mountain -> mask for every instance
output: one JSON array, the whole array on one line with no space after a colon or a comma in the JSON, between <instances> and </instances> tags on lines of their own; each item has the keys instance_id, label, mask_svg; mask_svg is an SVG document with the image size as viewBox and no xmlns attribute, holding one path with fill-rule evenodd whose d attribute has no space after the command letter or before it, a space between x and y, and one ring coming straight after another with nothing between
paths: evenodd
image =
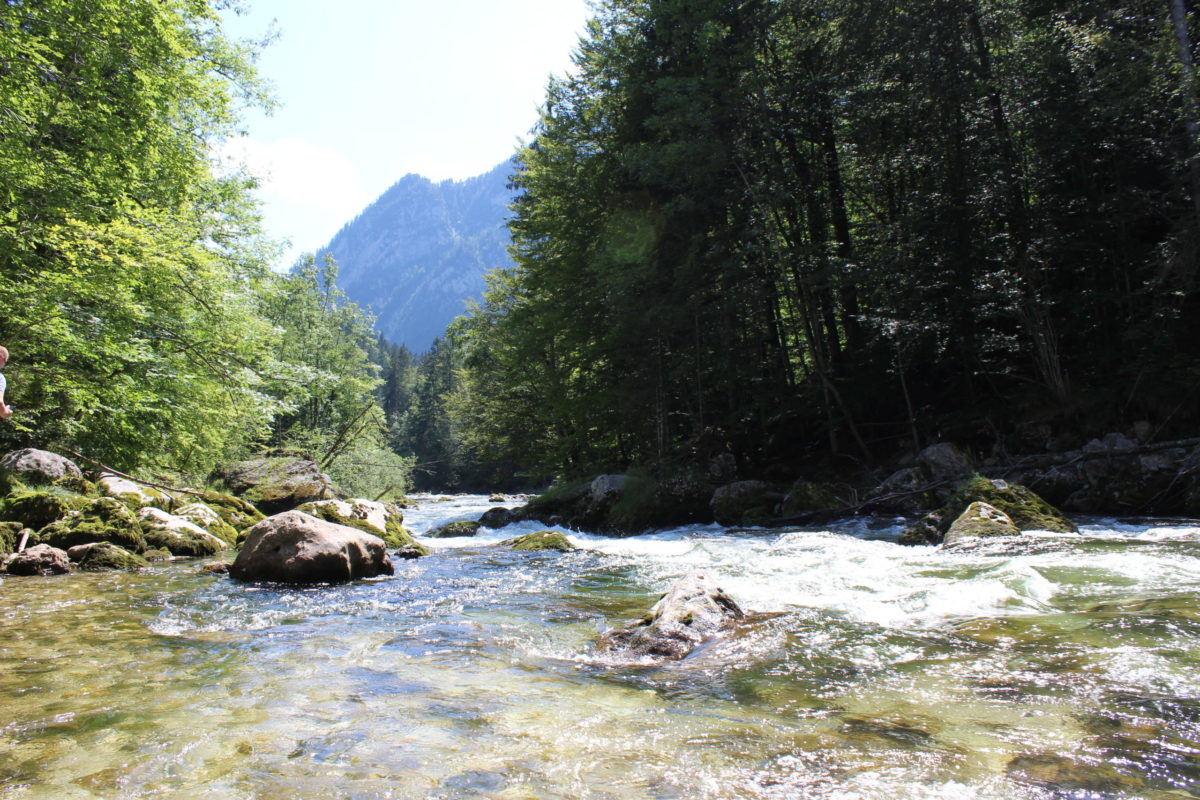
<instances>
[{"instance_id":1,"label":"mountain","mask_svg":"<svg viewBox=\"0 0 1200 800\"><path fill-rule=\"evenodd\" d=\"M514 193L506 185L515 167L507 161L486 174L460 181L433 182L415 173L405 176L338 232L318 257L331 252L340 267L338 283L349 298L376 313L376 329L391 341L418 353L425 351L455 317L463 313L465 299L482 296L485 271L512 265L507 253L509 236L506 224Z\"/></svg>"}]
</instances>

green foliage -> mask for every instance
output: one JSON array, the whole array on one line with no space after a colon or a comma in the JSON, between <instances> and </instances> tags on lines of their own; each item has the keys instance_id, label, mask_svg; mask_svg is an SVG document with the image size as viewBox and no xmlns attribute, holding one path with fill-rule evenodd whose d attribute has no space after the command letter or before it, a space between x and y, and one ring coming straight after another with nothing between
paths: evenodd
<instances>
[{"instance_id":1,"label":"green foliage","mask_svg":"<svg viewBox=\"0 0 1200 800\"><path fill-rule=\"evenodd\" d=\"M1009 445L1023 422L1042 418L1064 432L1111 430L1141 418L1185 432L1200 419L1176 391L1200 365L1195 269L1200 236L1194 76L1178 53L1166 3L1130 0L1103 6L1084 0L1032 4L1010 0L832 4L825 1L603 0L579 50L574 74L551 82L534 141L519 154L512 251L517 268L493 274L485 297L452 332L463 366L446 428L471 460L508 474L578 475L648 464L704 463L706 441L717 441L753 470L811 468L816 458L846 467L949 436L983 449Z\"/></svg>"}]
</instances>

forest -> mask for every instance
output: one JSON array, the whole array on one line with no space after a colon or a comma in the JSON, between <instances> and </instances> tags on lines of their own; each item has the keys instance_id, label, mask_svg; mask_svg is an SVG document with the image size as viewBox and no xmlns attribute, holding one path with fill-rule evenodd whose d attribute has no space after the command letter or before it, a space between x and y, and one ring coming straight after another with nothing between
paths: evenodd
<instances>
[{"instance_id":1,"label":"forest","mask_svg":"<svg viewBox=\"0 0 1200 800\"><path fill-rule=\"evenodd\" d=\"M551 79L538 125L517 158L511 250L516 266L490 273L487 293L424 355L377 338L370 317L337 289L337 264L308 258L283 275L268 268L276 247L263 236L249 176L215 162L216 145L237 132L243 110L273 102L253 63L264 43L232 41L222 33L217 4L196 0L128 4L117 0L6 0L0 10L0 341L12 351L7 399L18 411L0 430L0 445L69 449L120 469L203 478L218 464L271 446L309 450L348 491L364 494L408 486L410 469L424 488L539 488L554 479L641 468L667 471L731 453L744 475L850 474L943 440L992 456L1060 450L1136 424L1155 441L1191 435L1200 419L1196 257L1200 227L1200 174L1193 10L1184 0L859 0L604 0L596 5L570 74Z\"/></svg>"},{"instance_id":2,"label":"forest","mask_svg":"<svg viewBox=\"0 0 1200 800\"><path fill-rule=\"evenodd\" d=\"M285 275L269 269L276 248L262 234L250 176L216 163L212 152L238 129L244 109L273 102L253 63L262 43L236 42L222 34L217 4L198 0L128 3L121 0L6 0L0 4L0 341L11 351L6 399L16 412L0 429L0 446L72 451L113 468L203 482L215 466L270 446L310 451L347 491L373 496L390 485L403 490L411 463L387 447L386 422L377 396L381 381L370 318L336 289L336 264L304 259Z\"/></svg>"},{"instance_id":3,"label":"forest","mask_svg":"<svg viewBox=\"0 0 1200 800\"><path fill-rule=\"evenodd\" d=\"M461 462L487 477L581 475L631 468L672 469L730 452L746 476L854 473L943 440L990 457L1065 449L1136 424L1154 441L1190 435L1197 423L1200 325L1195 287L1200 204L1193 10L1182 0L892 0L833 3L815 0L604 0L578 49L574 74L552 80L534 138L519 155L512 252L517 267L492 274L485 298L449 332L459 371L446 408Z\"/></svg>"}]
</instances>

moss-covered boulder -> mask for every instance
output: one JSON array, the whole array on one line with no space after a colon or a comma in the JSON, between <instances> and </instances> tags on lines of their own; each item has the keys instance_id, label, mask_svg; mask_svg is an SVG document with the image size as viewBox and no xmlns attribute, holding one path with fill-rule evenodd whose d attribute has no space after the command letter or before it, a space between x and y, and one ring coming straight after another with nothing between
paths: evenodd
<instances>
[{"instance_id":1,"label":"moss-covered boulder","mask_svg":"<svg viewBox=\"0 0 1200 800\"><path fill-rule=\"evenodd\" d=\"M147 545L138 521L124 504L114 498L103 497L90 501L81 511L73 513L65 519L50 524L38 532L39 541L64 549L94 542L111 542L137 554L144 551Z\"/></svg>"},{"instance_id":2,"label":"moss-covered boulder","mask_svg":"<svg viewBox=\"0 0 1200 800\"><path fill-rule=\"evenodd\" d=\"M0 554L9 554L15 552L21 533L26 527L19 522L0 522Z\"/></svg>"},{"instance_id":3,"label":"moss-covered boulder","mask_svg":"<svg viewBox=\"0 0 1200 800\"><path fill-rule=\"evenodd\" d=\"M72 547L67 551L70 559L79 571L134 571L149 566L147 559L108 542L100 542Z\"/></svg>"},{"instance_id":4,"label":"moss-covered boulder","mask_svg":"<svg viewBox=\"0 0 1200 800\"><path fill-rule=\"evenodd\" d=\"M442 526L428 533L427 537L434 538L471 537L476 535L481 525L478 521L455 521Z\"/></svg>"},{"instance_id":5,"label":"moss-covered boulder","mask_svg":"<svg viewBox=\"0 0 1200 800\"><path fill-rule=\"evenodd\" d=\"M88 504L88 499L65 492L57 487L48 489L24 489L16 491L0 502L0 520L18 522L31 529L38 530L55 521L64 519L73 511L80 510Z\"/></svg>"},{"instance_id":6,"label":"moss-covered boulder","mask_svg":"<svg viewBox=\"0 0 1200 800\"><path fill-rule=\"evenodd\" d=\"M733 483L720 487L714 491L710 500L710 507L717 522L723 525L752 525L764 523L778 516L775 512L775 508L784 497L774 485L763 481L748 480Z\"/></svg>"},{"instance_id":7,"label":"moss-covered boulder","mask_svg":"<svg viewBox=\"0 0 1200 800\"><path fill-rule=\"evenodd\" d=\"M545 530L527 534L501 542L501 546L506 546L518 551L551 551L568 552L576 549L563 533L557 531Z\"/></svg>"},{"instance_id":8,"label":"moss-covered boulder","mask_svg":"<svg viewBox=\"0 0 1200 800\"><path fill-rule=\"evenodd\" d=\"M164 548L151 548L140 554L143 558L152 563L161 562L167 562L173 559L172 553L168 550Z\"/></svg>"},{"instance_id":9,"label":"moss-covered boulder","mask_svg":"<svg viewBox=\"0 0 1200 800\"><path fill-rule=\"evenodd\" d=\"M172 495L153 487L146 486L125 478L110 474L105 474L97 481L97 489L101 495L117 499L124 503L129 509L135 512L144 507L154 507L170 512L174 506L176 501Z\"/></svg>"},{"instance_id":10,"label":"moss-covered boulder","mask_svg":"<svg viewBox=\"0 0 1200 800\"><path fill-rule=\"evenodd\" d=\"M201 502L193 502L180 506L175 510L174 515L199 527L230 545L234 545L237 540L237 530L222 519L220 515L210 506Z\"/></svg>"},{"instance_id":11,"label":"moss-covered boulder","mask_svg":"<svg viewBox=\"0 0 1200 800\"><path fill-rule=\"evenodd\" d=\"M210 490L204 490L196 495L200 501L216 512L226 524L230 525L237 532L243 531L265 518L265 515L249 503L235 496Z\"/></svg>"},{"instance_id":12,"label":"moss-covered boulder","mask_svg":"<svg viewBox=\"0 0 1200 800\"><path fill-rule=\"evenodd\" d=\"M944 537L942 547L951 547L968 539L985 538L1000 536L1020 536L1021 532L1006 513L984 502L978 501L973 503L951 524Z\"/></svg>"},{"instance_id":13,"label":"moss-covered boulder","mask_svg":"<svg viewBox=\"0 0 1200 800\"><path fill-rule=\"evenodd\" d=\"M154 507L145 507L138 511L138 518L148 547L168 549L174 556L186 556L193 557L213 555L229 548L229 543L185 519L173 515Z\"/></svg>"},{"instance_id":14,"label":"moss-covered boulder","mask_svg":"<svg viewBox=\"0 0 1200 800\"><path fill-rule=\"evenodd\" d=\"M634 655L655 656L676 659L684 657L703 642L722 634L744 618L744 613L737 603L719 587L711 576L703 572L696 572L677 580L640 621L624 629L608 632L600 638L599 645L604 649L619 649Z\"/></svg>"},{"instance_id":15,"label":"moss-covered boulder","mask_svg":"<svg viewBox=\"0 0 1200 800\"><path fill-rule=\"evenodd\" d=\"M428 549L416 542L409 531L403 527L403 510L398 504L359 499L344 500L326 500L303 504L298 510L326 521L357 529L381 537L389 548L414 548L423 555L429 555Z\"/></svg>"},{"instance_id":16,"label":"moss-covered boulder","mask_svg":"<svg viewBox=\"0 0 1200 800\"><path fill-rule=\"evenodd\" d=\"M951 526L973 502L983 502L1005 513L1019 530L1040 530L1071 533L1077 532L1078 528L1060 512L1026 487L1000 480L991 480L976 474L955 492L945 505L914 523L901 535L900 542L906 544L939 544Z\"/></svg>"},{"instance_id":17,"label":"moss-covered boulder","mask_svg":"<svg viewBox=\"0 0 1200 800\"><path fill-rule=\"evenodd\" d=\"M277 450L252 459L228 465L217 473L216 477L233 494L250 503L265 514L271 515L294 509L306 503L335 498L335 491L332 481L308 454L295 451Z\"/></svg>"}]
</instances>

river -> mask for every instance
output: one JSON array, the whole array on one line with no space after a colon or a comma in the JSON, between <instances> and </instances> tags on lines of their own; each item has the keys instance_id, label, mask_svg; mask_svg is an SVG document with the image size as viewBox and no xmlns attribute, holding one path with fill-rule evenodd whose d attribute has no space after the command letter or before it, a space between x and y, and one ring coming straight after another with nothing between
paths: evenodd
<instances>
[{"instance_id":1,"label":"river","mask_svg":"<svg viewBox=\"0 0 1200 800\"><path fill-rule=\"evenodd\" d=\"M500 540L543 527L521 524L468 539L432 540L433 556L397 563L396 575L345 586L294 588L244 585L201 573L195 559L154 566L146 572L3 579L0 593L0 796L16 798L210 798L257 800L456 798L536 799L899 798L1200 798L1200 523L1168 520L1084 520L1082 535L1045 534L951 551L897 545L901 520L879 517L812 529L731 531L703 525L620 540L570 533L576 553L522 553L494 547ZM751 614L743 628L675 663L621 658L593 648L598 633L641 616L675 578L704 568ZM405 523L419 536L445 521L476 518L491 505L485 497L422 498Z\"/></svg>"}]
</instances>

